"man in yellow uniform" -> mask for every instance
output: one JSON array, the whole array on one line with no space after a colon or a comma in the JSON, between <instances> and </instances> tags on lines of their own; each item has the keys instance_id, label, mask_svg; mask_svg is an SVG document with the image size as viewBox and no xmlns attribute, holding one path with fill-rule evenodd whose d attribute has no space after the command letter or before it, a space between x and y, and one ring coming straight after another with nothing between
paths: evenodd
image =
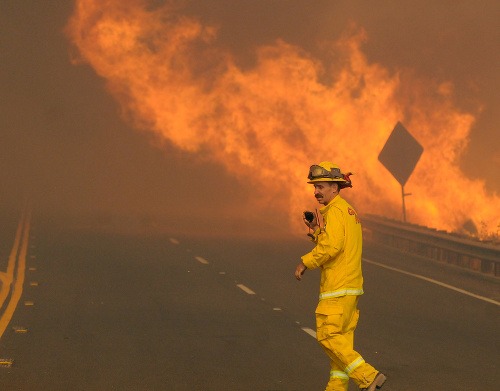
<instances>
[{"instance_id":1,"label":"man in yellow uniform","mask_svg":"<svg viewBox=\"0 0 500 391\"><path fill-rule=\"evenodd\" d=\"M312 238L316 245L312 251L302 257L302 261L296 266L295 276L299 281L307 269L321 268L320 296L316 311L317 339L331 360L330 378L325 391L346 391L351 377L361 390L372 391L381 388L387 377L365 362L360 354L353 349L353 338L359 315L357 304L359 296L363 294L363 280L361 267L362 247L362 231L360 221L354 209L339 194L341 188L352 187L349 175L342 174L338 166L330 162L323 162L318 165L311 166L308 177L309 183L314 185L314 194L319 203L324 206L320 209L324 224L321 228L315 215L310 222L304 217L305 224L313 230Z\"/></svg>"}]
</instances>

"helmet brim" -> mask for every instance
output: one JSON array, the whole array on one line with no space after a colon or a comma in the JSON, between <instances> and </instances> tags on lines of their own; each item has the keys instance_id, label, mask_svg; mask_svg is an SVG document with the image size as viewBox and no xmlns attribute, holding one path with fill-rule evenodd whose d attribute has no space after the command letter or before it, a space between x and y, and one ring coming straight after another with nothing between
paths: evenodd
<instances>
[{"instance_id":1,"label":"helmet brim","mask_svg":"<svg viewBox=\"0 0 500 391\"><path fill-rule=\"evenodd\" d=\"M341 178L316 178L311 180L310 180L306 183L311 184L313 184L319 182L347 182L345 179Z\"/></svg>"}]
</instances>

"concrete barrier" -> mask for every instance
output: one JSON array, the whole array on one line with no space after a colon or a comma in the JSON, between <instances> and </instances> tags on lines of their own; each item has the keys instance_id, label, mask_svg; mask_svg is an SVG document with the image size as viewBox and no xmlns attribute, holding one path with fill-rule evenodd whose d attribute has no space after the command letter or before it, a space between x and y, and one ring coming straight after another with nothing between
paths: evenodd
<instances>
[{"instance_id":1,"label":"concrete barrier","mask_svg":"<svg viewBox=\"0 0 500 391\"><path fill-rule=\"evenodd\" d=\"M477 240L407 223L400 222L373 215L364 215L362 218L365 240L373 240L379 243L410 253L440 262L451 264L488 275L500 278L500 245L491 243L485 243Z\"/></svg>"}]
</instances>

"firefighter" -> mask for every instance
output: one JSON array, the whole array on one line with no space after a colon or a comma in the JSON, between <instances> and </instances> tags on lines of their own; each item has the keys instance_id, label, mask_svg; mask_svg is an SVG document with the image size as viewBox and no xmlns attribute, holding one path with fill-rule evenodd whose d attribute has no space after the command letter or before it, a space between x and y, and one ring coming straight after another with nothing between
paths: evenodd
<instances>
[{"instance_id":1,"label":"firefighter","mask_svg":"<svg viewBox=\"0 0 500 391\"><path fill-rule=\"evenodd\" d=\"M373 391L382 387L387 377L365 361L361 355L353 349L353 338L359 315L357 307L359 296L363 294L363 280L361 267L362 245L362 233L361 224L355 210L339 194L341 189L352 186L350 178L351 173L343 174L337 165L326 161L310 167L307 183L314 184L314 195L318 202L323 205L320 209L324 225L320 226L317 216L304 216L304 222L313 232L310 236L316 245L312 251L303 256L295 271L295 277L300 281L304 272L308 269L321 268L321 276L319 302L316 309L317 340L329 357L331 365L330 378L325 391L346 391L350 377L362 390Z\"/></svg>"}]
</instances>

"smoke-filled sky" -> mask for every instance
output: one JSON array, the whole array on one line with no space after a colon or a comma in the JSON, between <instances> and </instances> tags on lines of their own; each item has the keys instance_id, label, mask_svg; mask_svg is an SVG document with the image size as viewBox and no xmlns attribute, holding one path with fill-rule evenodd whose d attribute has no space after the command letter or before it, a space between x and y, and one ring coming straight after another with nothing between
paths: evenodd
<instances>
[{"instance_id":1,"label":"smoke-filled sky","mask_svg":"<svg viewBox=\"0 0 500 391\"><path fill-rule=\"evenodd\" d=\"M159 124L163 118L146 119L138 103L131 103L130 79L118 74L119 81L73 42L67 27L71 16L75 14L75 1L1 0L0 5L0 128L1 136L0 201L5 207L29 191L40 209L49 212L101 216L95 221L108 223L113 215L128 215L144 224L154 225L170 216L169 222L184 228L199 220L207 227L221 220L225 227L234 230L255 229L254 220L265 231L283 220L288 206L299 215L301 210L289 200L282 176L275 182L281 189L259 185L259 180L246 179L249 167L266 165L253 162L243 167L244 178L238 177L239 168L234 162L230 168L221 161L213 144L190 152L179 135L186 134L181 122L176 134L172 119L166 118L168 133ZM383 106L381 115L387 112L387 125L382 118L376 120L388 128L386 138L397 120L407 119L407 127L424 145L428 139L435 139L431 148L439 148L441 125L463 129L452 137L464 137L463 142L442 148L460 149L456 166L464 178L464 193L475 194L478 179L484 187L484 201L496 203L488 213L498 213L498 197L493 196L500 191L499 112L499 28L500 6L498 1L345 1L265 0L249 1L211 0L178 2L163 22L171 28L181 21L202 26L208 36L188 59L191 71L203 86L197 86L190 78L186 89L211 90L211 100L228 77L240 77L230 85L239 87L255 79L254 87L272 75L275 58L284 63L288 58L314 64L318 87L334 85L345 60L339 53L339 43L358 45L349 58L354 65L353 56L363 56L361 72L368 74L359 94L378 92L367 90L398 82L397 96L401 103ZM308 133L302 125L299 138L293 133L294 142L285 145L291 155L301 155L304 180L310 164L347 155L319 156L314 151L325 151L307 143ZM352 148L346 169L355 171L353 193L358 185L371 183L355 178L363 175L363 165L355 162L365 158L365 151L344 138L341 149ZM201 99L184 105L176 118L197 114L196 121L205 115L197 107L208 104ZM111 3L139 6L140 1L97 1L99 18L114 9ZM436 113L423 113L426 98L438 110L454 114L445 120ZM238 100L229 96L219 105L226 111ZM154 12L167 2L150 1L146 11ZM350 120L342 126L363 125L368 133L369 123ZM164 83L163 64L158 61L158 83ZM298 92L292 72L289 76L291 95ZM215 126L227 126L227 119L218 117L215 121ZM414 129L422 118L426 119L425 131ZM446 98L446 104L435 98L432 88ZM261 97L265 93L255 88L249 96ZM136 20L133 15L120 14L121 20ZM355 199L358 210L363 210L363 199ZM275 126L289 126L288 116ZM217 80L218 88L206 84L207 80ZM165 84L156 92L172 88L174 84ZM221 67L237 69L232 73L221 71ZM93 1L81 1L82 6L90 7ZM301 176L295 173L288 177L297 181ZM301 118L294 119L294 126L300 127ZM446 189L447 177L438 181ZM371 111L375 110L373 101L367 100ZM233 120L253 122L251 117ZM102 56L114 54L110 47ZM310 126L330 124L327 120ZM304 106L315 108L308 99ZM379 168L380 176L390 176ZM154 113L154 104L146 108ZM309 112L306 119L316 116Z\"/></svg>"}]
</instances>

